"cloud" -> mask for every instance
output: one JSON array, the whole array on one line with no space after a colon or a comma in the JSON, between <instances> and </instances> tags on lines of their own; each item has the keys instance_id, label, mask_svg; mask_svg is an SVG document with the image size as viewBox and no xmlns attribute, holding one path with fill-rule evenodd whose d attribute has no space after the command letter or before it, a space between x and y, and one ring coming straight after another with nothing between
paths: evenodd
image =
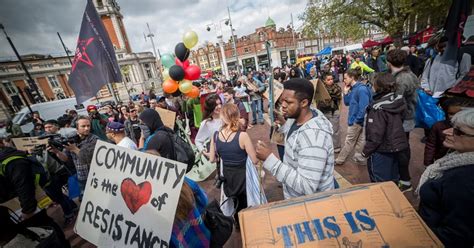
<instances>
[{"instance_id":1,"label":"cloud","mask_svg":"<svg viewBox=\"0 0 474 248\"><path fill-rule=\"evenodd\" d=\"M225 41L231 36L230 28L224 24L223 19L228 18L227 6L229 6L236 35L240 36L249 34L254 32L256 28L263 26L269 15L273 19L278 27L285 27L291 22L290 13L292 13L296 27L301 25L298 17L304 10L307 0L262 0L258 1L246 0L176 0L172 1L158 0L136 0L132 1L118 0L124 23L130 43L134 52L152 51L152 45L148 38L145 42L144 34L148 33L146 23L149 23L151 31L155 35L154 40L155 44L161 53L174 52L174 47L182 38L182 34L189 30L197 31L201 45L204 41L217 42L216 33L220 33L219 22ZM3 0L0 10L0 22L4 25L20 54L37 53L58 55L64 53L56 33L60 33L67 47L71 50L75 48L86 1L68 0L33 0L29 1ZM0 58L15 56L3 34L0 34ZM212 28L209 33L206 28L210 23Z\"/></svg>"}]
</instances>

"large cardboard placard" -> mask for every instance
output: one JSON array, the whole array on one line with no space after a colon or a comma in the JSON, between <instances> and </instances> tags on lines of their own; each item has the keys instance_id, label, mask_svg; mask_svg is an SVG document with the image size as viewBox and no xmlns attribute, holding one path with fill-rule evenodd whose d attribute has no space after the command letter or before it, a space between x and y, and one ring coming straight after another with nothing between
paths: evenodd
<instances>
[{"instance_id":1,"label":"large cardboard placard","mask_svg":"<svg viewBox=\"0 0 474 248\"><path fill-rule=\"evenodd\" d=\"M176 117L176 112L161 108L158 107L154 109L158 112L162 121L165 126L173 130L175 125Z\"/></svg>"},{"instance_id":2,"label":"large cardboard placard","mask_svg":"<svg viewBox=\"0 0 474 248\"><path fill-rule=\"evenodd\" d=\"M244 210L239 213L243 246L248 247L383 247L443 247L442 244L422 220L394 183L388 182L384 183L360 185L344 189L311 195L268 204Z\"/></svg>"},{"instance_id":3,"label":"large cardboard placard","mask_svg":"<svg viewBox=\"0 0 474 248\"><path fill-rule=\"evenodd\" d=\"M75 226L75 231L83 238L100 247L169 247L169 242L178 201L187 166L182 163L153 155L132 150L113 145L99 140L95 148L84 195Z\"/></svg>"},{"instance_id":4,"label":"large cardboard placard","mask_svg":"<svg viewBox=\"0 0 474 248\"><path fill-rule=\"evenodd\" d=\"M48 139L43 139L41 140L37 138L39 137L23 137L21 138L12 138L12 140L15 146L18 150L24 151L28 151L34 148L35 146L40 145L46 144L48 143Z\"/></svg>"},{"instance_id":5,"label":"large cardboard placard","mask_svg":"<svg viewBox=\"0 0 474 248\"><path fill-rule=\"evenodd\" d=\"M284 89L283 84L275 80L273 81L274 99L275 102L278 101L279 98L283 92ZM268 99L270 99L269 96L269 90L266 90L263 94L264 97Z\"/></svg>"},{"instance_id":6,"label":"large cardboard placard","mask_svg":"<svg viewBox=\"0 0 474 248\"><path fill-rule=\"evenodd\" d=\"M331 99L331 97L326 88L321 80L317 79L318 80L310 80L313 84L315 89L314 96L313 98L316 103L316 104L322 101L329 100Z\"/></svg>"}]
</instances>

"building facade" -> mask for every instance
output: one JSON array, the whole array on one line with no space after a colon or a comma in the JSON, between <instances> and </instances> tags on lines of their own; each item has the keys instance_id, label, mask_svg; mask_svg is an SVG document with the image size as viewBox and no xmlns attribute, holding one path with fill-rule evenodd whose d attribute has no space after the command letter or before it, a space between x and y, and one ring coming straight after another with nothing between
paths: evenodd
<instances>
[{"instance_id":1,"label":"building facade","mask_svg":"<svg viewBox=\"0 0 474 248\"><path fill-rule=\"evenodd\" d=\"M191 51L190 59L190 63L198 65L201 69L202 73L210 70L211 71L218 72L222 71L221 64L221 57L218 45L209 42L205 45L201 46L196 49Z\"/></svg>"},{"instance_id":2,"label":"building facade","mask_svg":"<svg viewBox=\"0 0 474 248\"><path fill-rule=\"evenodd\" d=\"M240 37L241 38L235 37L236 42L237 58L233 49L232 39L225 43L224 42L224 47L227 64L229 70L237 70L237 59L238 57L238 63L245 73L254 70L267 70L271 62L272 67L282 67L289 63L294 64L297 58L297 40L298 34L290 27L277 29L276 25L272 19L269 17L264 27L257 28L254 33ZM266 45L267 40L271 45L270 59L267 54Z\"/></svg>"},{"instance_id":3,"label":"building facade","mask_svg":"<svg viewBox=\"0 0 474 248\"><path fill-rule=\"evenodd\" d=\"M152 89L159 93L161 90L161 85L160 72L157 68L157 62L155 57L152 52L147 52L133 53L131 48L123 22L123 17L120 12L120 8L115 0L93 0L96 7L114 47L120 68L121 68L123 82L116 82L98 92L97 96L98 100L112 97L112 90L120 101L127 101L130 95L138 94L142 92L147 92ZM42 97L47 101L62 99L70 97L74 97L74 93L68 83L71 67L70 60L74 57L60 56L55 57L48 55L33 54L21 56L38 89ZM0 61L0 120L6 119L14 113L26 105L24 98L29 104L35 103L33 97L28 94L30 86L25 73L19 61L13 59L8 61ZM21 92L25 94L25 98L20 97Z\"/></svg>"}]
</instances>

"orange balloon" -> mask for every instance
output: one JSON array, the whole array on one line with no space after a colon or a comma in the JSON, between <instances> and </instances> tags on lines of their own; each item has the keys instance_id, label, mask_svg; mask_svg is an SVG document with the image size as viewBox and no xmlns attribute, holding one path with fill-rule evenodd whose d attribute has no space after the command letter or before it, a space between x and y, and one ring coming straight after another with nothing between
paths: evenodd
<instances>
[{"instance_id":1,"label":"orange balloon","mask_svg":"<svg viewBox=\"0 0 474 248\"><path fill-rule=\"evenodd\" d=\"M179 86L179 84L175 81L171 79L169 79L164 82L163 81L162 87L164 92L167 93L171 94L177 91Z\"/></svg>"},{"instance_id":2,"label":"orange balloon","mask_svg":"<svg viewBox=\"0 0 474 248\"><path fill-rule=\"evenodd\" d=\"M199 97L200 93L200 89L196 86L193 86L191 91L189 93L185 94L187 96L191 98L195 98Z\"/></svg>"}]
</instances>

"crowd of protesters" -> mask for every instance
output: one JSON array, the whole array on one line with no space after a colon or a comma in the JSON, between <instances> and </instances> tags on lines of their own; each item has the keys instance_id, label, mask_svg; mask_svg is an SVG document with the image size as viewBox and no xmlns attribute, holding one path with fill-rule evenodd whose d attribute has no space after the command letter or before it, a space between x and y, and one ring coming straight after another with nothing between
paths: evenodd
<instances>
[{"instance_id":1,"label":"crowd of protesters","mask_svg":"<svg viewBox=\"0 0 474 248\"><path fill-rule=\"evenodd\" d=\"M264 168L280 182L286 199L334 189L339 186L334 178L334 169L351 159L357 163L365 165L371 182L394 181L403 193L413 190L410 172L410 132L414 131L416 120L417 90L421 89L430 95L441 96L440 105L446 114L446 118L425 129L425 143L424 164L427 168L417 186L420 199L419 213L429 226L447 246L473 245L474 221L468 207L473 204L474 146L474 104L472 98L448 94L448 90L458 83L469 71L473 54L463 53L455 66L440 62L448 39L439 37L426 52L414 46L397 48L391 45L385 49L377 48L356 53L335 55L273 69L273 71L250 71L243 75L233 72L230 78L221 77L201 80L194 83L201 88L201 96L196 99L168 94L158 96L152 91L126 103L87 106L87 116L78 115L75 110L70 110L56 120L43 120L37 112L33 116L34 130L28 135L35 136L58 133L65 137L77 137L63 148L48 145L45 158L57 167L46 169L55 181L45 192L63 208L66 226L73 221L77 205L63 194L61 189L69 177L76 174L81 192L85 189L93 152L97 141L102 140L130 149L137 150L176 160L176 154L167 133L183 132L177 124L174 128L166 127L156 109L160 108L176 112L177 119L190 126L190 139L210 162L220 161L222 168L216 174L226 180L223 193L238 200L237 212L246 207L245 173L247 157L255 164L261 159ZM209 230L202 223L191 221L207 204L207 194L194 182L187 178L182 189L170 243L174 248L184 243L202 242L203 247L210 244ZM1 141L2 179L11 196L15 191L21 203L24 220L33 217L36 204L34 189L28 179L18 177L33 172L25 165L26 153L16 150L8 137ZM284 89L275 106L275 123L270 123L274 132L282 134L285 138L278 145L278 154L273 154L269 143L252 141L247 132L255 126L265 124L266 98L270 77L283 84ZM324 85L330 98L315 102L315 89L311 79ZM341 138L341 104L347 105L347 135ZM10 122L6 129L12 137L22 137L22 131ZM179 234L182 225L194 225L196 234ZM19 159L4 163L12 155Z\"/></svg>"}]
</instances>

